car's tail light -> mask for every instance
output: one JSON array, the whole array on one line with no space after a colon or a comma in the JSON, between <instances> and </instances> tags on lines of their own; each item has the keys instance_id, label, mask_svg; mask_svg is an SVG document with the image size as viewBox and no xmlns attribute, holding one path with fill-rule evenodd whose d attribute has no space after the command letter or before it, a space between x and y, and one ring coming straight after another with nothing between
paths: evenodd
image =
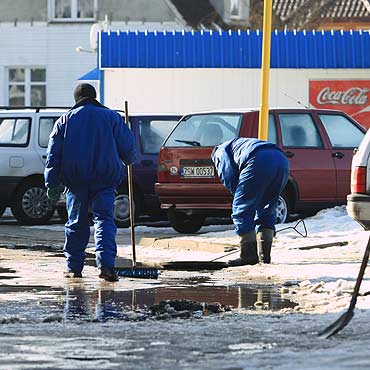
<instances>
[{"instance_id":1,"label":"car's tail light","mask_svg":"<svg viewBox=\"0 0 370 370\"><path fill-rule=\"evenodd\" d=\"M161 162L158 163L157 174L158 182L167 182L168 180L169 174L169 170L166 165L165 163Z\"/></svg>"},{"instance_id":2,"label":"car's tail light","mask_svg":"<svg viewBox=\"0 0 370 370\"><path fill-rule=\"evenodd\" d=\"M367 168L363 166L359 166L354 168L354 171L352 181L352 192L355 193L366 193L366 178Z\"/></svg>"}]
</instances>

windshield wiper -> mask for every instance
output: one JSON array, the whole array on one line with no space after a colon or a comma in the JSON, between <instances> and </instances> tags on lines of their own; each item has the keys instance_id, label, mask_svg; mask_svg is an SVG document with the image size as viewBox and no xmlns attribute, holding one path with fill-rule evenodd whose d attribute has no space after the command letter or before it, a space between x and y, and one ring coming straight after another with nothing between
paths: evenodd
<instances>
[{"instance_id":1,"label":"windshield wiper","mask_svg":"<svg viewBox=\"0 0 370 370\"><path fill-rule=\"evenodd\" d=\"M183 143L193 146L201 146L200 142L196 141L184 140L178 140L176 139L173 141Z\"/></svg>"}]
</instances>

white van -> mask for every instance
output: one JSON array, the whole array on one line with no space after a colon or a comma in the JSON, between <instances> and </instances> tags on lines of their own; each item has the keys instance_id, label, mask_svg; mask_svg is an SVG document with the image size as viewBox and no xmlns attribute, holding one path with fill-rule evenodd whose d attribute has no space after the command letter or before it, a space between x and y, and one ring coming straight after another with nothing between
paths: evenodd
<instances>
[{"instance_id":1,"label":"white van","mask_svg":"<svg viewBox=\"0 0 370 370\"><path fill-rule=\"evenodd\" d=\"M55 208L47 198L45 189L43 176L49 136L56 120L65 112L68 108L22 108L0 107L0 217L4 212L6 207L10 207L14 216L20 223L32 225L45 223L54 215Z\"/></svg>"}]
</instances>

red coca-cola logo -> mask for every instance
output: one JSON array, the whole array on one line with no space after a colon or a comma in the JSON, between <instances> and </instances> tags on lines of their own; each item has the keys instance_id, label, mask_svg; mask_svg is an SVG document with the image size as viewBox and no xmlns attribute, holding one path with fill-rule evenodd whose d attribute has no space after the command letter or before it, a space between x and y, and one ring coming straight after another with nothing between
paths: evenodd
<instances>
[{"instance_id":1,"label":"red coca-cola logo","mask_svg":"<svg viewBox=\"0 0 370 370\"><path fill-rule=\"evenodd\" d=\"M337 109L345 112L351 116L366 127L370 127L370 80L361 79L349 80L309 80L309 101L311 106L322 109Z\"/></svg>"},{"instance_id":2,"label":"red coca-cola logo","mask_svg":"<svg viewBox=\"0 0 370 370\"><path fill-rule=\"evenodd\" d=\"M346 90L340 91L335 90L331 90L330 87L326 87L318 92L316 100L317 104L324 105L328 104L339 105L363 105L368 102L368 98L367 94L370 90L369 88L352 87Z\"/></svg>"}]
</instances>

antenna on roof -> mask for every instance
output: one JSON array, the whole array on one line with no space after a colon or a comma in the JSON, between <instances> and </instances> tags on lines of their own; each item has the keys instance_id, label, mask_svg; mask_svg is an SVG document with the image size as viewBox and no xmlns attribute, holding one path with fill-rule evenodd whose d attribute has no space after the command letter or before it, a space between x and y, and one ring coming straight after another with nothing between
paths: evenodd
<instances>
[{"instance_id":1,"label":"antenna on roof","mask_svg":"<svg viewBox=\"0 0 370 370\"><path fill-rule=\"evenodd\" d=\"M289 95L285 92L284 91L284 95L296 102L297 104L302 106L306 108L307 109L311 108L311 106L309 102L308 105L303 104L302 102Z\"/></svg>"}]
</instances>

